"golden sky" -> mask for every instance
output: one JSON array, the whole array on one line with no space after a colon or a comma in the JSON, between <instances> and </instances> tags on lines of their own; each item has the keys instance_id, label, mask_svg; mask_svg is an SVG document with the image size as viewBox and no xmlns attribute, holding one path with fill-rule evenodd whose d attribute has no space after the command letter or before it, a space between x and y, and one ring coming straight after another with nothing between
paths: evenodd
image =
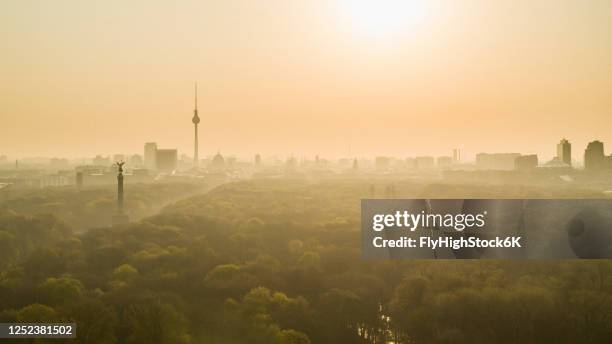
<instances>
[{"instance_id":1,"label":"golden sky","mask_svg":"<svg viewBox=\"0 0 612 344\"><path fill-rule=\"evenodd\" d=\"M467 157L481 151L539 153L543 159L554 155L556 143L564 136L572 142L574 157L581 157L587 142L597 138L612 146L612 0L411 1L370 0L65 1L4 0L0 4L0 123L0 155L85 157L100 154L141 152L145 141L157 141L160 147L178 148L180 153L192 154L193 82L200 82L200 155L222 152L247 157L255 153L306 156L320 155L334 157L351 156L448 154L453 147L462 147Z\"/></svg>"}]
</instances>

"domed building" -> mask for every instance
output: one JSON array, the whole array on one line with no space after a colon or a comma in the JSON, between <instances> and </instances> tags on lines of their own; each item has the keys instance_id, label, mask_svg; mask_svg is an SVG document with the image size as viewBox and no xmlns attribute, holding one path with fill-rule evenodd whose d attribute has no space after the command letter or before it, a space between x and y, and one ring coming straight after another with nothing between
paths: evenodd
<instances>
[{"instance_id":1,"label":"domed building","mask_svg":"<svg viewBox=\"0 0 612 344\"><path fill-rule=\"evenodd\" d=\"M211 168L217 170L221 170L225 168L225 161L224 157L219 153L221 152L217 152L217 153L213 158L211 162Z\"/></svg>"}]
</instances>

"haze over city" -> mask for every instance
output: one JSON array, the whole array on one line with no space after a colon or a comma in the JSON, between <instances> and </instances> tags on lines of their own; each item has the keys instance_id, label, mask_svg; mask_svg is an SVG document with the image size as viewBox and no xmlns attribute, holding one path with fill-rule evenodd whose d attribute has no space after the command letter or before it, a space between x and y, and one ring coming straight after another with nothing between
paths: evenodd
<instances>
[{"instance_id":1,"label":"haze over city","mask_svg":"<svg viewBox=\"0 0 612 344\"><path fill-rule=\"evenodd\" d=\"M222 152L250 157L255 153L302 156L448 155L452 148L460 147L467 158L483 151L537 153L545 160L555 155L554 145L564 136L572 142L578 157L590 140L612 143L611 121L612 57L612 1L458 1L276 1L257 2L235 0L173 3L160 1L107 2L103 5L76 1L23 1L0 4L0 37L4 44L0 73L5 81L0 87L1 152L10 156L48 156L87 157L118 152L141 153L144 141L156 141L161 146L178 148L179 153L192 154L193 83L198 80L200 88L200 157Z\"/></svg>"},{"instance_id":2,"label":"haze over city","mask_svg":"<svg viewBox=\"0 0 612 344\"><path fill-rule=\"evenodd\" d=\"M105 0L0 0L0 340L78 344L190 344L213 343L233 344L612 343L612 0Z\"/></svg>"}]
</instances>

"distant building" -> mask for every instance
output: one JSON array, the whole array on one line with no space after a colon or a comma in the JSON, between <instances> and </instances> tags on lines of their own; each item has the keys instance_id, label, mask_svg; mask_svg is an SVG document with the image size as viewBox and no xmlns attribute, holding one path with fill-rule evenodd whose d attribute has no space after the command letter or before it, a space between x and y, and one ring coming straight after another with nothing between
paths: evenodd
<instances>
[{"instance_id":1,"label":"distant building","mask_svg":"<svg viewBox=\"0 0 612 344\"><path fill-rule=\"evenodd\" d=\"M461 159L461 153L460 149L453 149L453 162L455 163L459 163Z\"/></svg>"},{"instance_id":2,"label":"distant building","mask_svg":"<svg viewBox=\"0 0 612 344\"><path fill-rule=\"evenodd\" d=\"M530 170L534 169L538 167L538 159L537 155L533 154L535 155L525 155L517 157L514 162L515 164L515 169L518 170Z\"/></svg>"},{"instance_id":3,"label":"distant building","mask_svg":"<svg viewBox=\"0 0 612 344\"><path fill-rule=\"evenodd\" d=\"M571 155L571 144L568 140L564 139L562 139L557 145L557 157L559 161L568 165L568 166L572 166Z\"/></svg>"},{"instance_id":4,"label":"distant building","mask_svg":"<svg viewBox=\"0 0 612 344\"><path fill-rule=\"evenodd\" d=\"M145 178L149 176L149 170L140 168L141 169L136 169L132 170L132 175L135 177Z\"/></svg>"},{"instance_id":5,"label":"distant building","mask_svg":"<svg viewBox=\"0 0 612 344\"><path fill-rule=\"evenodd\" d=\"M76 171L75 182L76 186L79 191L82 189L83 185L83 172L79 172L81 171L77 172Z\"/></svg>"},{"instance_id":6,"label":"distant building","mask_svg":"<svg viewBox=\"0 0 612 344\"><path fill-rule=\"evenodd\" d=\"M343 168L350 167L353 161L349 158L341 158L337 160L338 167L339 166ZM307 162L302 158L300 162L300 165L304 166L307 165Z\"/></svg>"},{"instance_id":7,"label":"distant building","mask_svg":"<svg viewBox=\"0 0 612 344\"><path fill-rule=\"evenodd\" d=\"M135 166L142 166L143 164L143 160L142 156L138 154L135 154L130 157L130 165Z\"/></svg>"},{"instance_id":8,"label":"distant building","mask_svg":"<svg viewBox=\"0 0 612 344\"><path fill-rule=\"evenodd\" d=\"M188 154L180 154L180 155L178 159L178 164L180 168L186 168L193 167L193 159L192 157L187 155Z\"/></svg>"},{"instance_id":9,"label":"distant building","mask_svg":"<svg viewBox=\"0 0 612 344\"><path fill-rule=\"evenodd\" d=\"M234 156L230 156L226 158L226 166L229 168L234 168L237 162L237 158Z\"/></svg>"},{"instance_id":10,"label":"distant building","mask_svg":"<svg viewBox=\"0 0 612 344\"><path fill-rule=\"evenodd\" d=\"M330 163L327 159L317 156L317 158L315 164L318 166L324 166L322 167L328 166L329 162Z\"/></svg>"},{"instance_id":11,"label":"distant building","mask_svg":"<svg viewBox=\"0 0 612 344\"><path fill-rule=\"evenodd\" d=\"M476 155L476 168L483 170L513 170L515 167L515 159L522 155L518 153L480 153Z\"/></svg>"},{"instance_id":12,"label":"distant building","mask_svg":"<svg viewBox=\"0 0 612 344\"><path fill-rule=\"evenodd\" d=\"M64 168L68 167L69 163L68 159L60 158L53 158L51 159L50 160L50 167L53 168Z\"/></svg>"},{"instance_id":13,"label":"distant building","mask_svg":"<svg viewBox=\"0 0 612 344\"><path fill-rule=\"evenodd\" d=\"M121 162L125 162L125 155L123 154L115 154L113 157L113 162L116 163Z\"/></svg>"},{"instance_id":14,"label":"distant building","mask_svg":"<svg viewBox=\"0 0 612 344\"><path fill-rule=\"evenodd\" d=\"M109 157L103 157L99 155L98 155L92 160L93 165L98 166L107 166L111 165L111 162Z\"/></svg>"},{"instance_id":15,"label":"distant building","mask_svg":"<svg viewBox=\"0 0 612 344\"><path fill-rule=\"evenodd\" d=\"M156 169L160 171L170 173L176 170L177 166L178 158L178 154L176 149L157 149L156 152L155 159L156 165Z\"/></svg>"},{"instance_id":16,"label":"distant building","mask_svg":"<svg viewBox=\"0 0 612 344\"><path fill-rule=\"evenodd\" d=\"M220 170L225 168L225 160L223 156L222 156L219 151L213 158L211 162L211 168L216 170Z\"/></svg>"},{"instance_id":17,"label":"distant building","mask_svg":"<svg viewBox=\"0 0 612 344\"><path fill-rule=\"evenodd\" d=\"M416 159L411 157L405 159L405 164L406 168L411 169L417 168L416 167Z\"/></svg>"},{"instance_id":18,"label":"distant building","mask_svg":"<svg viewBox=\"0 0 612 344\"><path fill-rule=\"evenodd\" d=\"M554 168L559 169L564 168L568 169L572 167L568 165L560 160L559 159L558 157L554 157L549 161L543 164L542 167L547 168Z\"/></svg>"},{"instance_id":19,"label":"distant building","mask_svg":"<svg viewBox=\"0 0 612 344\"><path fill-rule=\"evenodd\" d=\"M377 170L385 170L389 169L391 161L392 160L388 157L383 156L379 156L375 158L375 166Z\"/></svg>"},{"instance_id":20,"label":"distant building","mask_svg":"<svg viewBox=\"0 0 612 344\"><path fill-rule=\"evenodd\" d=\"M256 154L254 158L254 162L256 166L260 166L261 164L261 158L260 154Z\"/></svg>"},{"instance_id":21,"label":"distant building","mask_svg":"<svg viewBox=\"0 0 612 344\"><path fill-rule=\"evenodd\" d=\"M435 166L434 161L434 157L430 156L421 156L415 158L415 167L418 169L433 169Z\"/></svg>"},{"instance_id":22,"label":"distant building","mask_svg":"<svg viewBox=\"0 0 612 344\"><path fill-rule=\"evenodd\" d=\"M289 169L293 169L296 168L297 164L297 161L295 157L293 156L291 156L287 158L285 165L285 167Z\"/></svg>"},{"instance_id":23,"label":"distant building","mask_svg":"<svg viewBox=\"0 0 612 344\"><path fill-rule=\"evenodd\" d=\"M598 141L593 141L588 144L584 154L584 166L586 170L598 170L604 168L604 147L602 142Z\"/></svg>"},{"instance_id":24,"label":"distant building","mask_svg":"<svg viewBox=\"0 0 612 344\"><path fill-rule=\"evenodd\" d=\"M149 143L145 143L144 150L144 161L145 167L149 168L150 169L155 169L157 165L156 163L157 145L155 142L147 142Z\"/></svg>"},{"instance_id":25,"label":"distant building","mask_svg":"<svg viewBox=\"0 0 612 344\"><path fill-rule=\"evenodd\" d=\"M454 161L454 158L449 156L441 156L436 159L436 166L439 168L447 168L451 167Z\"/></svg>"}]
</instances>

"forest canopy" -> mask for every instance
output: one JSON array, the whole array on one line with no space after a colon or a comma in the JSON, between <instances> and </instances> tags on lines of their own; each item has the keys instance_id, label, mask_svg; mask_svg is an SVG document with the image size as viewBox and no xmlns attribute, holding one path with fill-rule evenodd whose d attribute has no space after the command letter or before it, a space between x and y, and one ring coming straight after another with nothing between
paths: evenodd
<instances>
[{"instance_id":1,"label":"forest canopy","mask_svg":"<svg viewBox=\"0 0 612 344\"><path fill-rule=\"evenodd\" d=\"M0 322L77 322L78 343L387 343L430 343L605 342L612 338L612 264L608 261L362 261L360 252L359 199L385 196L389 182L263 180L225 184L211 191L180 200L163 208L159 213L122 227L88 226L63 211L45 213L40 205L48 202L68 203L73 191L41 193L38 198L0 199ZM435 194L445 197L591 197L589 190L560 190L490 186L396 183L392 186L397 197L428 197ZM154 198L159 189L142 189L144 198Z\"/></svg>"}]
</instances>

